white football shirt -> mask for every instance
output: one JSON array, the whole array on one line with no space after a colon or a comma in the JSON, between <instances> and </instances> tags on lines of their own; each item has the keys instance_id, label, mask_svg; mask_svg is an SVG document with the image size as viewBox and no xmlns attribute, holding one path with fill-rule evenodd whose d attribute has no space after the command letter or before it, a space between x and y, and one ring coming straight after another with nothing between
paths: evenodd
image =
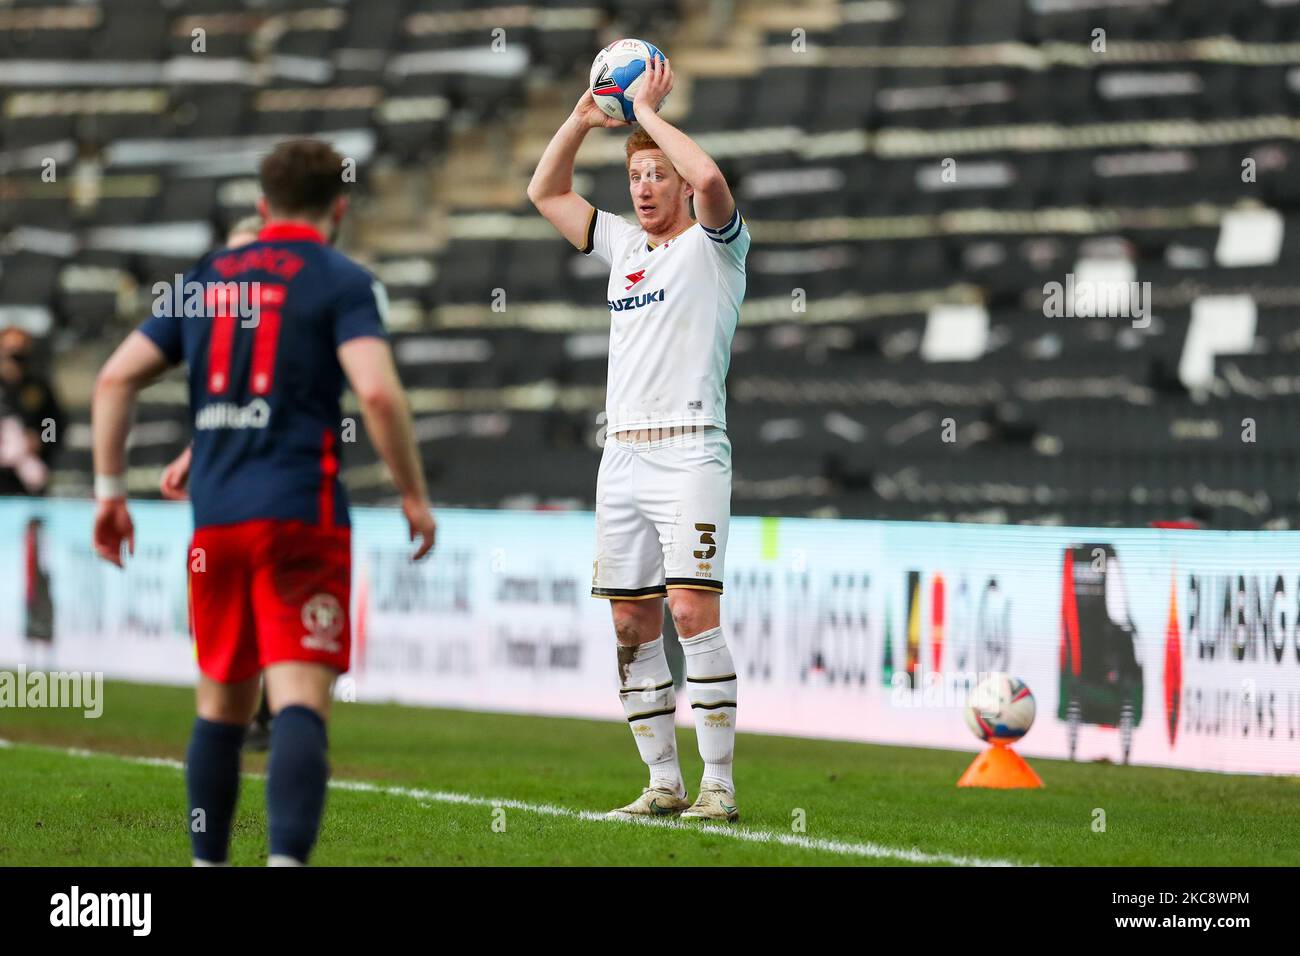
<instances>
[{"instance_id":1,"label":"white football shirt","mask_svg":"<svg viewBox=\"0 0 1300 956\"><path fill-rule=\"evenodd\" d=\"M611 319L606 411L608 432L687 425L727 427L725 383L733 339L745 290L745 260L750 244L750 233L738 209L723 228L711 231L697 222L675 237L652 247L645 230L603 210L592 210L584 253L593 254L611 267L608 296Z\"/></svg>"}]
</instances>

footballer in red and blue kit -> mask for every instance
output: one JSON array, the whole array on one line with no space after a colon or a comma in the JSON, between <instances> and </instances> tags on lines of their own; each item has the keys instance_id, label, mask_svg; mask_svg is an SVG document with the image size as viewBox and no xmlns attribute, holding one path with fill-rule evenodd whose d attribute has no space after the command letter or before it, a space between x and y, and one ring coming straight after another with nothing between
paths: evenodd
<instances>
[{"instance_id":1,"label":"footballer in red and blue kit","mask_svg":"<svg viewBox=\"0 0 1300 956\"><path fill-rule=\"evenodd\" d=\"M339 478L340 398L346 379L337 357L338 346L363 335L386 338L384 290L370 273L327 244L326 236L304 223L270 223L261 230L255 243L208 254L184 277L186 290L200 283L217 309L205 309L203 317L156 313L138 328L174 363L187 363L193 431L193 460L189 484L195 524L190 566L191 616L200 670L223 684L242 681L281 660L319 663L346 672L350 658L350 532L347 499ZM257 320L211 291L235 283L258 302Z\"/></svg>"}]
</instances>

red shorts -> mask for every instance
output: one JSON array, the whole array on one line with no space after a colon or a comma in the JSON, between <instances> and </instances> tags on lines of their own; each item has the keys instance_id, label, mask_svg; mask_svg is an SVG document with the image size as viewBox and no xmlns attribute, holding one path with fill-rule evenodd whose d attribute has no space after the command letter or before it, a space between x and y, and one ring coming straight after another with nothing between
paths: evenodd
<instances>
[{"instance_id":1,"label":"red shorts","mask_svg":"<svg viewBox=\"0 0 1300 956\"><path fill-rule=\"evenodd\" d=\"M223 683L241 682L276 662L299 661L325 664L343 673L349 668L351 637L349 613L351 566L350 528L321 528L304 522L267 519L201 528L195 532L189 554L191 617L200 670L207 676Z\"/></svg>"}]
</instances>

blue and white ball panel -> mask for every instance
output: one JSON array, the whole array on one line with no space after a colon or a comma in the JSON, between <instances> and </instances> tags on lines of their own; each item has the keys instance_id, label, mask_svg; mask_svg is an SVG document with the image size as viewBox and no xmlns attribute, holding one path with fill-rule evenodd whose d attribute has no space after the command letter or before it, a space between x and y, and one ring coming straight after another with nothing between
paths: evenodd
<instances>
[{"instance_id":1,"label":"blue and white ball panel","mask_svg":"<svg viewBox=\"0 0 1300 956\"><path fill-rule=\"evenodd\" d=\"M645 60L635 60L612 71L613 80L619 91L617 96L626 120L631 121L635 118L633 101L627 94L634 82L645 73L647 64Z\"/></svg>"},{"instance_id":2,"label":"blue and white ball panel","mask_svg":"<svg viewBox=\"0 0 1300 956\"><path fill-rule=\"evenodd\" d=\"M998 723L991 723L990 739L1017 739L1024 735L1027 728L1021 727L1010 727L1004 724Z\"/></svg>"},{"instance_id":3,"label":"blue and white ball panel","mask_svg":"<svg viewBox=\"0 0 1300 956\"><path fill-rule=\"evenodd\" d=\"M597 103L607 114L631 122L635 118L633 103L634 86L646 72L648 60L657 56L663 60L664 55L655 45L643 40L626 39L617 41L601 51L593 65L591 80L592 94Z\"/></svg>"}]
</instances>

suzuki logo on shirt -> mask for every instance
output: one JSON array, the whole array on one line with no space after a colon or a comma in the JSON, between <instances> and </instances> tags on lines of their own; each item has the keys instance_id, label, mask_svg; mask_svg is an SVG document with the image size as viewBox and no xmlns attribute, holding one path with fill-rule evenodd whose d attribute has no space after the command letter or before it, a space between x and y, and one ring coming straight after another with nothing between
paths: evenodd
<instances>
[{"instance_id":1,"label":"suzuki logo on shirt","mask_svg":"<svg viewBox=\"0 0 1300 956\"><path fill-rule=\"evenodd\" d=\"M645 278L645 269L624 276L632 283L625 287L625 291L630 290L639 282Z\"/></svg>"},{"instance_id":2,"label":"suzuki logo on shirt","mask_svg":"<svg viewBox=\"0 0 1300 956\"><path fill-rule=\"evenodd\" d=\"M640 295L608 300L610 312L618 312L636 309L652 303L664 301L665 293L664 288L653 292L644 293Z\"/></svg>"}]
</instances>

